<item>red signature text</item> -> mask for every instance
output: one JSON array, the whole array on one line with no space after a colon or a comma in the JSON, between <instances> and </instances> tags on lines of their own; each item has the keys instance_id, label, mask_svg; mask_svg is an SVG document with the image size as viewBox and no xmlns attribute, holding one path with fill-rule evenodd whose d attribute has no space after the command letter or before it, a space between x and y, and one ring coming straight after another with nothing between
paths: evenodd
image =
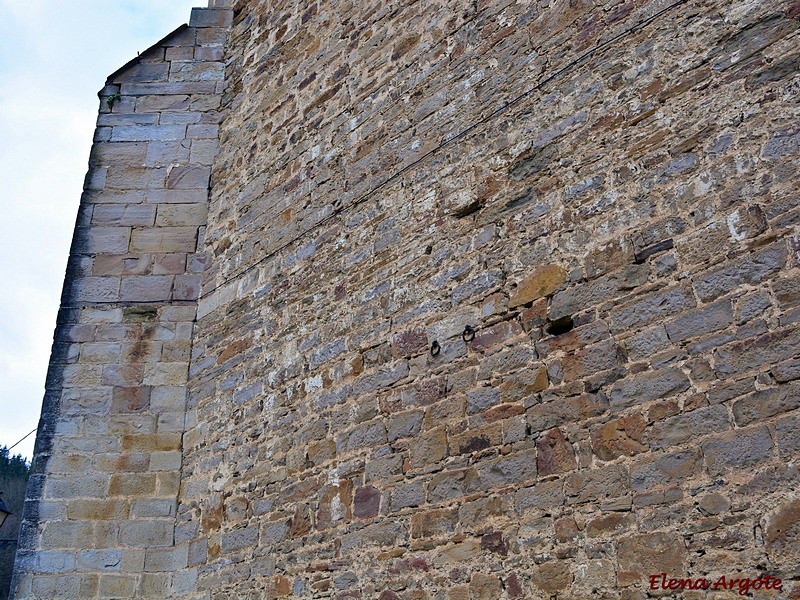
<instances>
[{"instance_id":1,"label":"red signature text","mask_svg":"<svg viewBox=\"0 0 800 600\"><path fill-rule=\"evenodd\" d=\"M649 589L690 590L706 590L710 589L717 590L736 590L742 596L746 595L750 590L767 589L782 590L782 580L768 575L753 579L749 578L729 578L723 575L715 581L704 578L668 578L666 572L649 576Z\"/></svg>"}]
</instances>

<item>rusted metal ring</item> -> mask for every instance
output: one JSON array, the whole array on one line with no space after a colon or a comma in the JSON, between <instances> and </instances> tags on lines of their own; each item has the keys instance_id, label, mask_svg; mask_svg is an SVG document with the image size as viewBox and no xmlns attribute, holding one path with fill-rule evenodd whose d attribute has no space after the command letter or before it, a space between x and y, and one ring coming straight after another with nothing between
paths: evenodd
<instances>
[{"instance_id":1,"label":"rusted metal ring","mask_svg":"<svg viewBox=\"0 0 800 600\"><path fill-rule=\"evenodd\" d=\"M435 356L439 355L441 351L441 347L438 341L433 341L431 345L430 352L431 356Z\"/></svg>"},{"instance_id":2,"label":"rusted metal ring","mask_svg":"<svg viewBox=\"0 0 800 600\"><path fill-rule=\"evenodd\" d=\"M462 334L462 339L466 342L472 341L475 337L476 333L474 328L469 325L466 325Z\"/></svg>"}]
</instances>

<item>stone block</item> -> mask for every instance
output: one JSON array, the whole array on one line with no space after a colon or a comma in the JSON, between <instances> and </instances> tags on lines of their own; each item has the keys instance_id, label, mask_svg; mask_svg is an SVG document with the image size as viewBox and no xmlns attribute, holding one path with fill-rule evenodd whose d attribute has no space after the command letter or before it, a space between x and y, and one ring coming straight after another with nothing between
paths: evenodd
<instances>
[{"instance_id":1,"label":"stone block","mask_svg":"<svg viewBox=\"0 0 800 600\"><path fill-rule=\"evenodd\" d=\"M173 61L170 65L170 70L169 79L174 82L189 81L222 81L224 78L224 63L220 62L199 62L192 60L188 61Z\"/></svg>"},{"instance_id":2,"label":"stone block","mask_svg":"<svg viewBox=\"0 0 800 600\"><path fill-rule=\"evenodd\" d=\"M796 564L798 543L800 539L800 501L794 497L784 500L767 515L764 539L767 551L780 568L794 574L797 570Z\"/></svg>"},{"instance_id":3,"label":"stone block","mask_svg":"<svg viewBox=\"0 0 800 600\"><path fill-rule=\"evenodd\" d=\"M686 311L676 318L666 323L665 328L670 340L675 344L694 337L723 330L733 323L733 309L730 300L723 300L697 309Z\"/></svg>"},{"instance_id":4,"label":"stone block","mask_svg":"<svg viewBox=\"0 0 800 600\"><path fill-rule=\"evenodd\" d=\"M731 471L750 469L771 460L773 451L773 441L769 431L765 426L734 430L711 438L702 443L703 454L711 476L716 477Z\"/></svg>"},{"instance_id":5,"label":"stone block","mask_svg":"<svg viewBox=\"0 0 800 600\"><path fill-rule=\"evenodd\" d=\"M716 267L697 275L694 279L694 287L701 300L705 302L712 300L735 289L743 284L756 285L781 269L785 265L787 257L787 251L784 243L776 243L727 263L721 267Z\"/></svg>"},{"instance_id":6,"label":"stone block","mask_svg":"<svg viewBox=\"0 0 800 600\"><path fill-rule=\"evenodd\" d=\"M117 164L108 168L105 185L106 189L113 190L129 190L158 189L163 188L166 175L166 169L135 166L130 166L123 164Z\"/></svg>"},{"instance_id":7,"label":"stone block","mask_svg":"<svg viewBox=\"0 0 800 600\"><path fill-rule=\"evenodd\" d=\"M60 576L40 576L32 578L31 589L34 598L49 598L70 597L75 598L80 597L81 585L81 577L77 575L64 575Z\"/></svg>"},{"instance_id":8,"label":"stone block","mask_svg":"<svg viewBox=\"0 0 800 600\"><path fill-rule=\"evenodd\" d=\"M210 173L211 168L207 166L200 166L188 165L190 166L176 167L171 168L166 178L166 189L194 190L199 189L206 190L209 186ZM189 127L195 127L190 125Z\"/></svg>"},{"instance_id":9,"label":"stone block","mask_svg":"<svg viewBox=\"0 0 800 600\"><path fill-rule=\"evenodd\" d=\"M72 572L76 570L76 563L75 558L71 553L63 551L44 550L37 553L35 559L35 567L38 572L46 574L62 574Z\"/></svg>"},{"instance_id":10,"label":"stone block","mask_svg":"<svg viewBox=\"0 0 800 600\"><path fill-rule=\"evenodd\" d=\"M99 126L116 126L129 125L127 126L139 125L143 126L148 125L157 125L159 120L157 114L134 114L114 113L112 114L103 114L99 115L97 122Z\"/></svg>"},{"instance_id":11,"label":"stone block","mask_svg":"<svg viewBox=\"0 0 800 600\"><path fill-rule=\"evenodd\" d=\"M105 497L109 483L109 476L92 474L90 475L73 476L68 478L49 477L45 486L45 497L53 499L96 498L100 498Z\"/></svg>"},{"instance_id":12,"label":"stone block","mask_svg":"<svg viewBox=\"0 0 800 600\"><path fill-rule=\"evenodd\" d=\"M79 254L93 254L100 253L121 254L127 252L131 235L131 227L110 227L94 226L86 228L76 228L72 251Z\"/></svg>"},{"instance_id":13,"label":"stone block","mask_svg":"<svg viewBox=\"0 0 800 600\"><path fill-rule=\"evenodd\" d=\"M690 387L689 378L679 369L668 368L659 370L642 372L616 382L612 388L610 403L612 410L617 411L624 409L639 403L644 403L661 398L673 396L685 391Z\"/></svg>"},{"instance_id":14,"label":"stone block","mask_svg":"<svg viewBox=\"0 0 800 600\"><path fill-rule=\"evenodd\" d=\"M634 491L641 491L664 486L670 484L679 484L696 475L702 470L702 454L698 448L686 449L667 453L645 455L631 465L631 485Z\"/></svg>"},{"instance_id":15,"label":"stone block","mask_svg":"<svg viewBox=\"0 0 800 600\"><path fill-rule=\"evenodd\" d=\"M221 546L223 552L233 552L249 548L253 548L258 544L259 536L259 531L258 527L246 527L246 528L234 530L224 534L223 533Z\"/></svg>"},{"instance_id":16,"label":"stone block","mask_svg":"<svg viewBox=\"0 0 800 600\"><path fill-rule=\"evenodd\" d=\"M568 476L564 481L564 495L568 504L580 504L592 501L601 502L629 494L631 490L630 478L627 467L620 465L609 465L609 466L575 472Z\"/></svg>"},{"instance_id":17,"label":"stone block","mask_svg":"<svg viewBox=\"0 0 800 600\"><path fill-rule=\"evenodd\" d=\"M173 543L173 534L174 522L171 518L167 520L150 520L130 521L121 523L119 527L120 542L124 546L144 548L150 548L171 546Z\"/></svg>"},{"instance_id":18,"label":"stone block","mask_svg":"<svg viewBox=\"0 0 800 600\"><path fill-rule=\"evenodd\" d=\"M148 548L145 552L145 557L144 570L147 572L174 572L178 570L187 568L188 564L188 544L181 544L172 548Z\"/></svg>"},{"instance_id":19,"label":"stone block","mask_svg":"<svg viewBox=\"0 0 800 600\"><path fill-rule=\"evenodd\" d=\"M92 211L92 225L113 225L130 227L133 226L152 226L155 221L156 207L151 205L135 204L97 204Z\"/></svg>"},{"instance_id":20,"label":"stone block","mask_svg":"<svg viewBox=\"0 0 800 600\"><path fill-rule=\"evenodd\" d=\"M129 96L158 95L182 95L205 94L214 94L216 90L215 82L210 81L208 82L178 82L156 83L122 83L121 88L122 95ZM171 137L166 139L183 139L183 137L177 138Z\"/></svg>"},{"instance_id":21,"label":"stone block","mask_svg":"<svg viewBox=\"0 0 800 600\"><path fill-rule=\"evenodd\" d=\"M190 60L194 57L195 49L193 46L173 46L165 49L165 59L169 61L185 61Z\"/></svg>"},{"instance_id":22,"label":"stone block","mask_svg":"<svg viewBox=\"0 0 800 600\"><path fill-rule=\"evenodd\" d=\"M175 471L181 469L182 453L179 451L172 451L170 452L152 452L150 460L150 471Z\"/></svg>"},{"instance_id":23,"label":"stone block","mask_svg":"<svg viewBox=\"0 0 800 600\"><path fill-rule=\"evenodd\" d=\"M652 449L656 450L694 440L706 434L720 432L730 429L727 406L719 405L696 409L687 413L675 416L654 424L648 435L648 440Z\"/></svg>"},{"instance_id":24,"label":"stone block","mask_svg":"<svg viewBox=\"0 0 800 600\"><path fill-rule=\"evenodd\" d=\"M519 282L509 299L509 309L530 303L540 298L551 295L560 289L566 280L566 271L559 265L551 264L539 268Z\"/></svg>"},{"instance_id":25,"label":"stone block","mask_svg":"<svg viewBox=\"0 0 800 600\"><path fill-rule=\"evenodd\" d=\"M447 510L417 511L411 518L411 538L427 538L445 535L452 533L455 529L458 522L458 513L456 509L445 509Z\"/></svg>"},{"instance_id":26,"label":"stone block","mask_svg":"<svg viewBox=\"0 0 800 600\"><path fill-rule=\"evenodd\" d=\"M101 575L99 582L98 593L100 597L107 598L125 598L133 597L135 592L138 580L137 576L133 575Z\"/></svg>"},{"instance_id":27,"label":"stone block","mask_svg":"<svg viewBox=\"0 0 800 600\"><path fill-rule=\"evenodd\" d=\"M695 301L691 291L681 288L673 288L652 293L636 299L618 308L612 309L610 316L611 330L616 333L637 329L695 306Z\"/></svg>"},{"instance_id":28,"label":"stone block","mask_svg":"<svg viewBox=\"0 0 800 600\"><path fill-rule=\"evenodd\" d=\"M219 144L216 139L192 139L190 153L190 163L198 165L211 165L218 152Z\"/></svg>"},{"instance_id":29,"label":"stone block","mask_svg":"<svg viewBox=\"0 0 800 600\"><path fill-rule=\"evenodd\" d=\"M578 396L573 396L566 398L556 398L548 402L537 403L526 411L526 418L532 434L568 423L577 423L602 414L608 409L608 401L602 393L595 394L585 393Z\"/></svg>"},{"instance_id":30,"label":"stone block","mask_svg":"<svg viewBox=\"0 0 800 600\"><path fill-rule=\"evenodd\" d=\"M497 405L500 401L500 390L489 387L481 387L467 392L467 414L474 414L482 412Z\"/></svg>"},{"instance_id":31,"label":"stone block","mask_svg":"<svg viewBox=\"0 0 800 600\"><path fill-rule=\"evenodd\" d=\"M219 125L215 123L201 123L187 126L187 139L195 140L197 139L216 140L219 136ZM199 110L195 103L193 105L194 110Z\"/></svg>"},{"instance_id":32,"label":"stone block","mask_svg":"<svg viewBox=\"0 0 800 600\"><path fill-rule=\"evenodd\" d=\"M537 457L537 470L540 477L568 472L577 468L575 454L571 446L560 429L555 428L545 432L536 439Z\"/></svg>"},{"instance_id":33,"label":"stone block","mask_svg":"<svg viewBox=\"0 0 800 600\"><path fill-rule=\"evenodd\" d=\"M66 514L68 519L79 521L96 521L123 520L128 518L129 512L129 504L127 500L107 499L78 499L67 502Z\"/></svg>"},{"instance_id":34,"label":"stone block","mask_svg":"<svg viewBox=\"0 0 800 600\"><path fill-rule=\"evenodd\" d=\"M97 166L107 166L123 164L134 165L143 164L148 148L148 144L144 142L119 142L115 143L103 142L98 142L93 145L90 157L90 165Z\"/></svg>"},{"instance_id":35,"label":"stone block","mask_svg":"<svg viewBox=\"0 0 800 600\"><path fill-rule=\"evenodd\" d=\"M646 423L644 418L640 413L612 420L594 429L591 436L593 452L602 460L613 460L621 456L632 456L646 451L648 447L644 442L644 436Z\"/></svg>"},{"instance_id":36,"label":"stone block","mask_svg":"<svg viewBox=\"0 0 800 600\"><path fill-rule=\"evenodd\" d=\"M426 497L426 481L412 481L412 482L400 484L391 490L391 496L390 507L393 512L407 507L418 506L425 503Z\"/></svg>"},{"instance_id":37,"label":"stone block","mask_svg":"<svg viewBox=\"0 0 800 600\"><path fill-rule=\"evenodd\" d=\"M177 227L188 226L198 226L206 224L208 207L206 203L200 203L196 204L166 204L158 206L158 211L155 222L157 226Z\"/></svg>"},{"instance_id":38,"label":"stone block","mask_svg":"<svg viewBox=\"0 0 800 600\"><path fill-rule=\"evenodd\" d=\"M800 328L785 328L766 333L757 337L729 344L714 350L714 368L718 378L740 377L744 374L763 371L773 365L795 357L797 353L796 349L800 343Z\"/></svg>"},{"instance_id":39,"label":"stone block","mask_svg":"<svg viewBox=\"0 0 800 600\"><path fill-rule=\"evenodd\" d=\"M776 435L779 454L783 459L788 459L797 453L800 449L800 414L794 413L776 421L775 426Z\"/></svg>"},{"instance_id":40,"label":"stone block","mask_svg":"<svg viewBox=\"0 0 800 600\"><path fill-rule=\"evenodd\" d=\"M134 230L132 235L130 248L132 252L158 252L162 253L191 252L195 250L197 239L197 227L159 227L150 229Z\"/></svg>"},{"instance_id":41,"label":"stone block","mask_svg":"<svg viewBox=\"0 0 800 600\"><path fill-rule=\"evenodd\" d=\"M184 111L188 109L189 105L189 96L184 94L176 95L150 95L138 96L136 99L136 113L144 113L153 112L158 113L164 111ZM167 50L170 52L179 49L175 48ZM188 49L191 55L191 49Z\"/></svg>"},{"instance_id":42,"label":"stone block","mask_svg":"<svg viewBox=\"0 0 800 600\"><path fill-rule=\"evenodd\" d=\"M119 125L114 127L110 138L112 142L168 141L173 140L183 140L186 136L186 126L182 125Z\"/></svg>"},{"instance_id":43,"label":"stone block","mask_svg":"<svg viewBox=\"0 0 800 600\"><path fill-rule=\"evenodd\" d=\"M389 443L401 438L413 436L418 434L422 427L423 417L424 413L420 410L408 411L393 415L388 419L387 430L387 436Z\"/></svg>"},{"instance_id":44,"label":"stone block","mask_svg":"<svg viewBox=\"0 0 800 600\"><path fill-rule=\"evenodd\" d=\"M190 27L203 28L209 27L226 28L231 26L233 18L233 10L229 10L225 4L226 8L193 8L191 14L190 23Z\"/></svg>"},{"instance_id":45,"label":"stone block","mask_svg":"<svg viewBox=\"0 0 800 600\"><path fill-rule=\"evenodd\" d=\"M674 574L680 574L685 573L686 549L682 540L668 533L659 532L659 533L636 534L619 540L617 552L617 559L621 571L634 574L643 580L650 575L663 572ZM618 577L624 578L621 572Z\"/></svg>"},{"instance_id":46,"label":"stone block","mask_svg":"<svg viewBox=\"0 0 800 600\"><path fill-rule=\"evenodd\" d=\"M173 282L173 276L164 276L152 275L150 276L127 276L121 278L120 295L120 300L125 301L142 301L149 302L168 301L171 297Z\"/></svg>"},{"instance_id":47,"label":"stone block","mask_svg":"<svg viewBox=\"0 0 800 600\"><path fill-rule=\"evenodd\" d=\"M186 389L182 386L153 386L150 397L150 403L153 411L158 413L165 412L181 412L185 409L186 397Z\"/></svg>"},{"instance_id":48,"label":"stone block","mask_svg":"<svg viewBox=\"0 0 800 600\"><path fill-rule=\"evenodd\" d=\"M650 272L646 265L630 265L624 268L591 281L581 283L556 293L552 298L549 313L549 318L554 321L564 317L573 315L582 311L589 307L623 296L629 291L645 283Z\"/></svg>"},{"instance_id":49,"label":"stone block","mask_svg":"<svg viewBox=\"0 0 800 600\"><path fill-rule=\"evenodd\" d=\"M77 553L77 570L87 572L119 572L122 560L122 550L104 549L98 549L94 550L83 550Z\"/></svg>"}]
</instances>

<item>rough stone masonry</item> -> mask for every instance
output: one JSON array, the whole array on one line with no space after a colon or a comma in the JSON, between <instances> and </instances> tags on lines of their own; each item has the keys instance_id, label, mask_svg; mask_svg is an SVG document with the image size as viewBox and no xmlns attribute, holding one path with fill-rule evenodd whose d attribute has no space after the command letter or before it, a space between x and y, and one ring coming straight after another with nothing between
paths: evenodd
<instances>
[{"instance_id":1,"label":"rough stone masonry","mask_svg":"<svg viewBox=\"0 0 800 600\"><path fill-rule=\"evenodd\" d=\"M739 598L743 579L755 599L800 598L800 101L800 4L795 0L434 0L378 1L213 0L185 25L113 74L100 94L100 112L62 298L13 587L17 598L357 598L385 600Z\"/></svg>"}]
</instances>

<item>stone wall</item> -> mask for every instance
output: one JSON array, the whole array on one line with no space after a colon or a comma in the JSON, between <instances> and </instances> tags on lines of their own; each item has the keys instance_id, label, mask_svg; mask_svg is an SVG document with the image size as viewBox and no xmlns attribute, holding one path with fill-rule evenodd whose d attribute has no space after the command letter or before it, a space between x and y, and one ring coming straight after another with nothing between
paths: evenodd
<instances>
[{"instance_id":1,"label":"stone wall","mask_svg":"<svg viewBox=\"0 0 800 600\"><path fill-rule=\"evenodd\" d=\"M203 8L192 13L192 20L110 76L100 95L100 112L73 241L55 337L16 564L15 590L17 598L163 597L191 589L193 580L171 575L175 565L180 566L181 548L174 545L175 514L180 483L187 377L200 276L208 257L202 250L211 166L217 147L223 69L222 56L231 11Z\"/></svg>"},{"instance_id":2,"label":"stone wall","mask_svg":"<svg viewBox=\"0 0 800 600\"><path fill-rule=\"evenodd\" d=\"M151 108L178 121L200 101L200 131L219 138L206 219L177 224L158 220L159 210L144 224L112 224L130 233L125 250L83 245L79 226L70 289L91 289L89 267L105 254L192 254L195 249L133 249L133 239L198 240L200 252L168 287L202 272L195 321L195 288L185 297L144 297L156 273L111 275L131 296L68 296L59 335L90 335L56 347L52 382L55 435L39 439L40 486L32 486L27 552L18 561L22 596L47 597L45 585L87 585L99 597L457 599L706 597L705 591L650 591L672 578L782 578L782 590L759 590L761 598L800 596L797 456L800 448L800 196L797 191L800 138L800 5L795 1L658 0L414 2L240 0L198 15L232 16L224 60L218 53L186 63L165 72L214 83L213 92L174 90ZM179 360L153 354L134 379L105 382L105 373L126 372L125 354L90 364L98 331L148 331L148 322L158 331L187 332ZM53 495L62 480L74 481L89 454L98 507L123 506L122 513L69 515L74 490ZM168 419L163 439L153 397L168 389L185 421ZM106 172L92 168L87 198L109 196L117 162ZM59 546L46 546L48 527L91 527ZM123 532L162 523L169 536L130 543ZM158 94L123 83L118 111ZM168 199L174 157L166 149L155 196ZM147 457L141 468L102 467L101 456L120 456ZM161 131L164 123L113 124L107 133ZM66 376L76 371L84 388L106 390L102 410ZM187 181L206 182L208 160L184 165ZM93 240L127 236L95 220L87 230ZM150 403L119 411L115 390ZM168 373L170 363L181 365L170 382L150 381L148 373ZM134 505L162 500L162 513L134 512ZM137 558L98 564L107 551ZM163 72L141 60L129 72ZM740 597L736 590L715 589L707 597ZM185 30L220 36L227 31L212 27ZM147 447L125 446L133 436ZM98 439L114 447L98 453Z\"/></svg>"},{"instance_id":3,"label":"stone wall","mask_svg":"<svg viewBox=\"0 0 800 600\"><path fill-rule=\"evenodd\" d=\"M250 2L235 5L219 155L215 163L206 244L214 259L204 276L189 384L189 415L177 532L191 542L190 562L198 571L198 591L211 597L460 598L644 598L652 574L670 577L780 577L797 595L797 483L800 232L798 228L798 5L785 2L406 2ZM477 330L473 341L461 339L466 325Z\"/></svg>"}]
</instances>

